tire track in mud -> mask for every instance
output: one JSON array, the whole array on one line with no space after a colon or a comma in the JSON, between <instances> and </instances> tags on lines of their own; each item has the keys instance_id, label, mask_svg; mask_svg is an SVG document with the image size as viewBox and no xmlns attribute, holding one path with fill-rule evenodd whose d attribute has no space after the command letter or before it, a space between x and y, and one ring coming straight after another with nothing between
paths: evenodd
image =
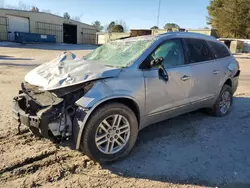
<instances>
[{"instance_id":1,"label":"tire track in mud","mask_svg":"<svg viewBox=\"0 0 250 188\"><path fill-rule=\"evenodd\" d=\"M51 155L55 154L56 151L50 151L48 152L43 152L40 154L34 157L26 158L24 160L10 166L8 166L5 168L1 170L0 169L0 174L11 171L13 170L29 164L33 163L33 162L41 160Z\"/></svg>"},{"instance_id":2,"label":"tire track in mud","mask_svg":"<svg viewBox=\"0 0 250 188\"><path fill-rule=\"evenodd\" d=\"M36 138L28 129L24 129L19 135L16 129L11 129L13 130L7 132L3 135L1 135L0 144L1 148L0 157L5 155L5 162L0 169L0 184L7 185L9 186L18 184L20 184L16 182L22 182L27 187L31 186L35 182L41 185L48 183L57 182L73 174L78 174L83 171L93 168L98 167L89 158L78 151L71 150L70 148L63 146L58 146L50 141L49 140ZM24 156L19 154L22 154L24 151ZM12 156L9 160L8 156ZM32 151L31 148L36 148Z\"/></svg>"}]
</instances>

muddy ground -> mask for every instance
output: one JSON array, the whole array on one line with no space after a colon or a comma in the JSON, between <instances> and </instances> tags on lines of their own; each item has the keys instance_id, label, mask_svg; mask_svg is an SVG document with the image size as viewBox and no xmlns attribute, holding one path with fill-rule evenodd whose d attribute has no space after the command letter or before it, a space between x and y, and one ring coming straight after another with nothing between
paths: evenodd
<instances>
[{"instance_id":1,"label":"muddy ground","mask_svg":"<svg viewBox=\"0 0 250 188\"><path fill-rule=\"evenodd\" d=\"M17 134L17 123L13 120L11 111L12 99L17 93L25 74L34 67L51 59L64 50L69 50L81 56L92 50L94 46L66 45L18 45L9 43L5 44L0 44L0 187L121 187L180 187L184 188L191 187L250 187L250 88L250 55L236 55L240 64L242 72L240 79L240 85L235 95L233 109L231 114L222 118L211 117L201 112L196 112L188 114L153 125L141 131L135 147L129 156L124 160L107 165L100 165L90 160L83 154L77 151L70 150L66 143L58 146L48 140L36 138L23 126L21 134Z\"/></svg>"}]
</instances>

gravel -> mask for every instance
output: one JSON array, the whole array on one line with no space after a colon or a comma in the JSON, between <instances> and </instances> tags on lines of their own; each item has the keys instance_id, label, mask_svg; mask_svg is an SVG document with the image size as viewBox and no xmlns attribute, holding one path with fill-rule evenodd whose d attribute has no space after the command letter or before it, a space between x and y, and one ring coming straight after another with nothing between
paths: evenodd
<instances>
[{"instance_id":1,"label":"gravel","mask_svg":"<svg viewBox=\"0 0 250 188\"><path fill-rule=\"evenodd\" d=\"M12 97L16 95L25 74L35 66L52 59L63 50L70 49L80 57L92 50L94 46L74 45L16 45L11 43L6 46L2 43L0 49L1 53L0 58L0 155L1 162L0 167L0 187L36 187L40 186L47 187L184 187L233 187L242 188L250 187L250 136L250 55L236 54L242 70L239 87L235 95L232 112L226 117L218 118L212 117L200 111L194 112L152 125L141 131L135 147L129 156L123 160L111 164L101 165L95 163L79 152L71 150L67 145L56 145L45 139L37 139L26 129L22 128L23 134L17 135L16 124L11 117L11 107Z\"/></svg>"}]
</instances>

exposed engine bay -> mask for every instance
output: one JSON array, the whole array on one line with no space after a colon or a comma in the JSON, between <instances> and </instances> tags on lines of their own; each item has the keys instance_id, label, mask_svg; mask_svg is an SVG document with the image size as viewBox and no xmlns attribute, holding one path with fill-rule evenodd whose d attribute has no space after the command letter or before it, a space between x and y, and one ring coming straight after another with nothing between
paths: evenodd
<instances>
[{"instance_id":1,"label":"exposed engine bay","mask_svg":"<svg viewBox=\"0 0 250 188\"><path fill-rule=\"evenodd\" d=\"M18 119L19 124L23 123L29 126L32 132L38 136L49 137L53 137L63 139L71 137L72 133L72 127L75 114L77 107L75 104L76 101L84 95L87 91L91 89L93 85L93 81L89 82L67 87L55 90L47 91L41 91L38 86L32 85L26 82L22 83L21 88L18 96L14 98L14 108L13 112L16 113L16 119Z\"/></svg>"}]
</instances>

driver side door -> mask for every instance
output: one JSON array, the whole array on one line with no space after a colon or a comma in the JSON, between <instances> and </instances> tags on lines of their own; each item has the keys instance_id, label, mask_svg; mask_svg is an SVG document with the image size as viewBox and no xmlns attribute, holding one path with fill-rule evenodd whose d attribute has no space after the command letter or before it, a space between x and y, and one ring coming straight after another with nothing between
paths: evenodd
<instances>
[{"instance_id":1,"label":"driver side door","mask_svg":"<svg viewBox=\"0 0 250 188\"><path fill-rule=\"evenodd\" d=\"M153 60L159 57L163 57L164 59L162 63L163 64L168 75L168 80L161 78L159 70L156 66L149 69L143 71L144 75L146 91L146 104L147 124L150 124L167 119L180 114L188 112L188 107L191 102L190 94L192 87L192 76L190 66L186 65L185 62L184 53L181 39L170 39L172 40L167 40L160 44L146 59L144 63L149 63Z\"/></svg>"}]
</instances>

